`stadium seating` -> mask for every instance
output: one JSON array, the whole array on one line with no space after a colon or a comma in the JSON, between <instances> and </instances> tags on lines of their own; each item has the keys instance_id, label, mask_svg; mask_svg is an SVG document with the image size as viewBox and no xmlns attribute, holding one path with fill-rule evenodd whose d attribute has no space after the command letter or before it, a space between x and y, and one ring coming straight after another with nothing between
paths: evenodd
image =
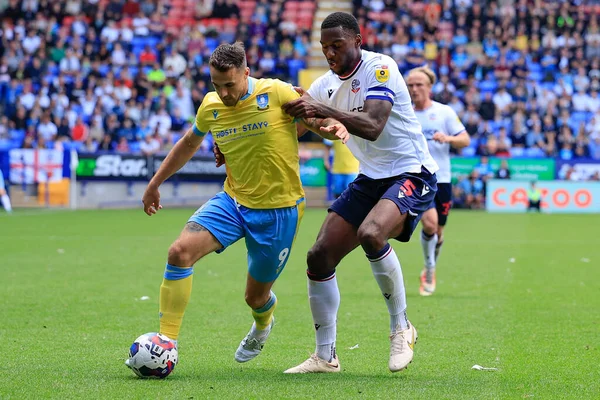
<instances>
[{"instance_id":1,"label":"stadium seating","mask_svg":"<svg viewBox=\"0 0 600 400\"><path fill-rule=\"evenodd\" d=\"M264 41L261 31L274 30L278 44L286 37L296 47L303 46L302 37L310 34L316 4L314 0L279 2L281 6L271 8L273 1L216 1L203 9L196 0L151 1L136 4L132 2L102 0L91 2L81 0L80 5L84 14L83 24L78 15L68 15L63 5L58 15L53 15L50 10L43 10L42 30L35 16L23 12L23 1L17 1L13 10L6 2L0 2L0 14L8 17L3 20L0 50L0 66L0 111L9 118L5 136L0 136L0 149L30 146L73 148L88 151L100 142L101 135L110 135L112 149L116 148L117 134L127 119L131 121L137 137L128 144L131 152L140 152L141 138L140 115L149 121L163 104L172 115L177 108L192 106L191 114L188 109L184 118L191 122L196 108L210 87L207 64L210 54L220 43L241 40L250 52L254 43ZM304 56L286 56L287 67L271 71L274 76L296 84L299 71L307 66ZM90 139L95 145L71 141L71 131L79 114L89 129L94 118L101 122ZM165 146L180 139L180 132L169 132L158 137ZM267 17L274 11L276 17L263 21L252 21L258 7L262 7ZM258 48L258 57L249 64L254 74L262 75L257 64L264 51ZM68 129L59 129L55 121L68 118ZM50 127L40 125L41 115L50 115ZM52 17L60 21L56 26L43 27ZM182 71L169 70L167 65L183 64ZM108 115L117 115L116 125L108 125ZM113 52L117 42L122 46L124 53ZM24 122L16 113L21 107L25 112ZM140 9L139 14L123 13L123 10ZM11 48L17 49L14 60L9 61ZM288 22L288 29L284 31L279 27L282 22ZM33 58L40 58L41 67L34 66ZM173 97L180 85L182 98ZM289 31L289 21L297 25L295 30ZM86 101L85 94L90 91L92 101ZM122 75L123 68L127 66L128 78ZM121 80L128 89L120 90ZM32 94L25 93L25 87L29 87ZM59 100L63 102L61 107L55 107ZM24 33L19 33L21 20ZM37 39L28 39L29 32ZM40 81L48 84L43 90ZM46 140L37 140L41 134ZM307 55L308 48L300 53ZM253 30L243 29L252 25ZM170 54L173 47L177 54ZM32 126L31 131L22 128ZM81 88L75 87L80 80Z\"/></svg>"},{"instance_id":2,"label":"stadium seating","mask_svg":"<svg viewBox=\"0 0 600 400\"><path fill-rule=\"evenodd\" d=\"M3 20L0 51L0 107L9 120L8 133L0 138L0 148L20 147L26 142L38 143L38 135L45 135L44 147L70 142L70 130L56 129L58 138L52 134L53 128L39 127L41 115L49 114L53 122L66 118L71 129L80 113L88 127L94 118L102 122L91 140L98 141L103 133L111 136L116 146L116 133L129 117L135 130L140 130L139 116L150 119L163 104L170 113L188 103L196 108L210 87L207 64L210 54L220 43L241 40L246 44L252 74L272 76L298 84L298 72L306 67L308 50L303 43L303 35L310 37L317 4L316 0L283 1L279 0L216 0L212 7L204 7L196 0L153 1L139 4L140 14L130 13L132 2L100 0L95 4L82 0L83 19L62 10L58 16L44 10L45 24L54 16L60 23L48 27L22 11L20 0L15 9L0 10L14 17ZM552 124L543 126L544 145L534 144L532 148L511 146L511 156L562 157L562 149L571 146L559 132L562 125L561 110L568 110L568 125L574 138L581 129L585 137L573 157L589 157L598 154L590 150L600 136L600 104L596 94L600 89L600 63L592 61L600 58L599 7L594 1L582 0L575 5L560 6L561 2L546 0L528 4L520 13L515 12L516 1L502 1L500 6L489 7L481 0L454 2L355 0L355 13L361 26L365 48L394 56L402 73L415 66L427 63L441 76L448 76L448 86L438 83L434 88L436 99L448 101L450 95L458 97L452 104L464 121L469 104L475 105L475 119L487 119L494 135L498 135L500 126L507 128L509 141L518 142L519 135L532 136L532 115L551 116ZM276 59L283 41L289 39L297 52L285 57L285 67L278 63L274 70L260 71L259 64L269 31L275 32L274 54ZM486 146L484 123L469 127L473 139L471 148L463 150L463 155L494 155L494 150ZM493 97L492 113L482 113L487 92ZM160 137L164 145L179 137L174 131ZM558 12L568 13L573 23L563 24ZM182 64L188 67L181 71L169 70L164 66ZM507 88L508 98L502 99L496 96L501 86ZM498 112L498 105L507 101L510 105L504 113ZM108 115L118 116L115 126L108 126ZM179 84L183 98L176 100L173 94ZM139 150L140 131L130 150ZM25 108L25 121L16 116L19 108ZM113 52L116 42L121 43L124 53ZM85 102L85 91L91 91L92 102ZM127 67L129 78L122 76L123 66ZM549 145L551 135L556 139L556 146ZM24 92L26 86L31 87L32 95ZM38 58L41 65L34 65L34 58ZM26 134L28 124L35 127ZM126 89L118 87L122 79ZM105 17L97 23L99 13ZM515 118L523 118L517 125Z\"/></svg>"}]
</instances>

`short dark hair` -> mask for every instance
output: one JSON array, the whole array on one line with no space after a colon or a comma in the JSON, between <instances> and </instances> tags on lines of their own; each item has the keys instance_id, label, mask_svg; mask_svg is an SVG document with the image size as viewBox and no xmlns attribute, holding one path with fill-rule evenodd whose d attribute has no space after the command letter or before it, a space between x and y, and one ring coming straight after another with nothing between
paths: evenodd
<instances>
[{"instance_id":1,"label":"short dark hair","mask_svg":"<svg viewBox=\"0 0 600 400\"><path fill-rule=\"evenodd\" d=\"M241 42L237 42L233 44L222 44L217 47L212 54L209 61L209 65L221 72L225 72L233 68L241 69L247 67L246 55L243 43Z\"/></svg>"},{"instance_id":2,"label":"short dark hair","mask_svg":"<svg viewBox=\"0 0 600 400\"><path fill-rule=\"evenodd\" d=\"M325 29L341 27L344 30L352 33L356 35L360 34L360 30L358 22L356 18L351 14L343 12L334 12L326 17L321 25L321 29Z\"/></svg>"}]
</instances>

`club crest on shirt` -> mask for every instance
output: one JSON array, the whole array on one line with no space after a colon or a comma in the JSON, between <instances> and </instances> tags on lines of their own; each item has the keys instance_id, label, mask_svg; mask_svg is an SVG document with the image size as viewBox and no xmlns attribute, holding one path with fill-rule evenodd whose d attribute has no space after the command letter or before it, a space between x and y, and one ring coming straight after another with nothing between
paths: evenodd
<instances>
[{"instance_id":1,"label":"club crest on shirt","mask_svg":"<svg viewBox=\"0 0 600 400\"><path fill-rule=\"evenodd\" d=\"M351 89L353 93L357 93L360 89L360 81L358 79L354 79L351 84L352 89Z\"/></svg>"},{"instance_id":2,"label":"club crest on shirt","mask_svg":"<svg viewBox=\"0 0 600 400\"><path fill-rule=\"evenodd\" d=\"M258 108L260 110L264 110L269 108L269 100L268 95L266 92L265 94L261 94L257 95L256 99Z\"/></svg>"},{"instance_id":3,"label":"club crest on shirt","mask_svg":"<svg viewBox=\"0 0 600 400\"><path fill-rule=\"evenodd\" d=\"M375 72L375 76L377 81L381 83L386 83L389 79L389 70L387 65L382 65L381 68L376 69Z\"/></svg>"}]
</instances>

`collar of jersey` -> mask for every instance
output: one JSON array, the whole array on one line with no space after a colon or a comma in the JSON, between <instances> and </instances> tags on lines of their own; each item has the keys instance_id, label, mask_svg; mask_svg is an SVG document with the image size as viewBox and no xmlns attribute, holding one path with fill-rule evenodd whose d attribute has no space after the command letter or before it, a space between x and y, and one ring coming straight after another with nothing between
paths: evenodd
<instances>
[{"instance_id":1,"label":"collar of jersey","mask_svg":"<svg viewBox=\"0 0 600 400\"><path fill-rule=\"evenodd\" d=\"M361 59L359 62L356 66L351 73L345 76L338 76L340 80L347 80L354 76L362 64L363 60L362 56L364 56L364 52L363 54L361 50L362 57L361 55Z\"/></svg>"},{"instance_id":2,"label":"collar of jersey","mask_svg":"<svg viewBox=\"0 0 600 400\"><path fill-rule=\"evenodd\" d=\"M255 78L249 77L248 80L248 88L247 93L240 98L240 100L245 100L251 96L254 91L255 82L254 84L254 82Z\"/></svg>"}]
</instances>

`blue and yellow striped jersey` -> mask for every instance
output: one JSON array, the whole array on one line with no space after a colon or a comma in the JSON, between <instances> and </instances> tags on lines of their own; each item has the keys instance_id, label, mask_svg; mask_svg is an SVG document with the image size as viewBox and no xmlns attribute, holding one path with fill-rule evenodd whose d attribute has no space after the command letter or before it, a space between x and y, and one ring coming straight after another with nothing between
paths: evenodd
<instances>
[{"instance_id":1,"label":"blue and yellow striped jersey","mask_svg":"<svg viewBox=\"0 0 600 400\"><path fill-rule=\"evenodd\" d=\"M227 176L223 189L240 204L249 208L262 209L289 207L296 205L297 201L304 196L299 171L298 143L295 123L292 117L284 113L280 106L299 97L291 85L275 79L256 79L249 77L248 82L248 91L234 107L225 106L215 92L208 93L199 107L193 129L195 134L202 135L210 132L225 157Z\"/></svg>"}]
</instances>

